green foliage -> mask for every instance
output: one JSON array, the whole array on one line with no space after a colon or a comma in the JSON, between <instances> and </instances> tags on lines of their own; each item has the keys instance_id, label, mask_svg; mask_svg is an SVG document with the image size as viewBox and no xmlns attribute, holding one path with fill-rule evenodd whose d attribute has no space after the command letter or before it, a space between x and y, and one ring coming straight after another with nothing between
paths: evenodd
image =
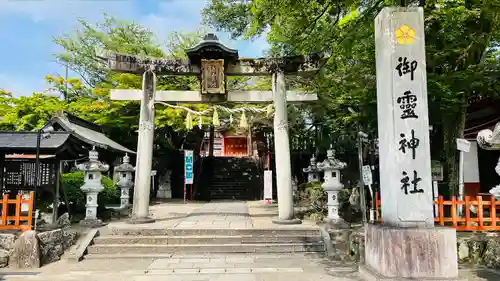
<instances>
[{"instance_id":1,"label":"green foliage","mask_svg":"<svg viewBox=\"0 0 500 281\"><path fill-rule=\"evenodd\" d=\"M72 214L77 216L81 215L85 215L85 209L86 199L85 194L81 191L81 187L84 183L84 172L75 172L73 173L67 173L61 175L61 181L62 185L61 188L63 188L70 203L70 210ZM98 214L101 214L105 209L105 205L115 204L119 204L119 196L116 188L114 184L112 179L106 176L102 176L101 181L104 187L103 191L99 193L98 198Z\"/></svg>"},{"instance_id":2,"label":"green foliage","mask_svg":"<svg viewBox=\"0 0 500 281\"><path fill-rule=\"evenodd\" d=\"M321 138L315 141L324 150L333 139L337 150L347 147L355 147L355 133L357 124L362 125L362 130L372 136L376 137L376 95L374 18L384 6L399 5L401 1L385 0L343 0L339 1L307 0L260 0L254 1L212 0L203 12L204 20L215 28L231 32L234 37L251 37L265 35L272 48L271 53L275 55L294 55L320 51L332 54L332 58L325 64L318 76L312 79L296 79L295 83L319 95L319 103L297 109L306 113L319 125ZM498 97L500 84L499 75L498 50L500 19L500 4L496 1L428 0L424 9L425 23L430 120L435 129L443 131L443 155L432 155L435 159L440 158L447 163L445 171L449 179L450 187L457 184L455 138L463 136L467 103L471 99L482 97ZM294 135L302 134L311 136L300 126L291 127ZM355 109L357 114L348 114L347 107ZM406 4L416 4L420 1L407 0Z\"/></svg>"},{"instance_id":3,"label":"green foliage","mask_svg":"<svg viewBox=\"0 0 500 281\"><path fill-rule=\"evenodd\" d=\"M151 31L136 23L119 20L116 18L104 14L104 20L95 24L91 24L82 19L79 19L80 27L72 33L54 38L54 42L62 47L64 51L56 55L57 60L82 76L85 82L90 86L95 86L100 83L107 80L109 72L101 62L96 59L96 50L101 49L105 49L110 51L138 55L146 55L159 57L163 57L164 53L154 41L154 35Z\"/></svg>"}]
</instances>

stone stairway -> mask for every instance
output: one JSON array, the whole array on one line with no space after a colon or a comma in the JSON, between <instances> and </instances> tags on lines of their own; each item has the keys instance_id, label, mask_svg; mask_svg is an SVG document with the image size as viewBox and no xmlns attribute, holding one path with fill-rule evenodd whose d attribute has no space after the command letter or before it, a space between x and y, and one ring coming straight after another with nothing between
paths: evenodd
<instances>
[{"instance_id":1,"label":"stone stairway","mask_svg":"<svg viewBox=\"0 0 500 281\"><path fill-rule=\"evenodd\" d=\"M210 165L212 165L212 173L210 179L210 185L209 192L211 200L225 200L229 199L236 200L251 200L260 199L260 191L262 188L262 179L255 162L252 158L226 157L214 157Z\"/></svg>"},{"instance_id":2,"label":"stone stairway","mask_svg":"<svg viewBox=\"0 0 500 281\"><path fill-rule=\"evenodd\" d=\"M88 253L84 258L91 259L130 258L165 258L177 253L207 254L212 253L286 253L309 252L325 252L325 246L319 230L307 228L273 229L256 229L252 228L240 229L189 229L185 228L161 229L114 228L109 235L94 238L94 244L88 248Z\"/></svg>"}]
</instances>

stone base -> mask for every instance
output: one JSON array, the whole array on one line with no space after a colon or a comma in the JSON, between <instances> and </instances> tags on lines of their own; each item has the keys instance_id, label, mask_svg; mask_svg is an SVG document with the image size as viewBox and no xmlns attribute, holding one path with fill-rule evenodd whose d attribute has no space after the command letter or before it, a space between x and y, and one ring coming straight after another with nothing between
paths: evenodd
<instances>
[{"instance_id":1,"label":"stone base","mask_svg":"<svg viewBox=\"0 0 500 281\"><path fill-rule=\"evenodd\" d=\"M377 273L372 269L367 266L363 265L362 264L359 268L359 276L362 280L369 281L467 281L467 279L465 278L415 278L393 277L385 277Z\"/></svg>"},{"instance_id":2,"label":"stone base","mask_svg":"<svg viewBox=\"0 0 500 281\"><path fill-rule=\"evenodd\" d=\"M299 219L282 220L278 218L277 218L273 220L272 223L280 225L287 225L302 224L302 221Z\"/></svg>"},{"instance_id":3,"label":"stone base","mask_svg":"<svg viewBox=\"0 0 500 281\"><path fill-rule=\"evenodd\" d=\"M381 225L365 224L365 262L366 268L370 269L373 274L368 274L369 278L374 277L368 280L453 280L458 280L457 244L456 230L452 228L443 228L439 227L425 228L405 228Z\"/></svg>"},{"instance_id":4,"label":"stone base","mask_svg":"<svg viewBox=\"0 0 500 281\"><path fill-rule=\"evenodd\" d=\"M346 229L350 228L350 224L346 222L342 219L335 219L325 218L324 221L325 225L329 228L334 229Z\"/></svg>"},{"instance_id":5,"label":"stone base","mask_svg":"<svg viewBox=\"0 0 500 281\"><path fill-rule=\"evenodd\" d=\"M155 219L148 217L144 217L146 218L132 218L128 220L127 221L128 224L141 224L154 223L155 221Z\"/></svg>"},{"instance_id":6,"label":"stone base","mask_svg":"<svg viewBox=\"0 0 500 281\"><path fill-rule=\"evenodd\" d=\"M84 219L79 222L80 225L83 226L87 227L94 228L100 227L106 225L102 220L98 219Z\"/></svg>"}]
</instances>

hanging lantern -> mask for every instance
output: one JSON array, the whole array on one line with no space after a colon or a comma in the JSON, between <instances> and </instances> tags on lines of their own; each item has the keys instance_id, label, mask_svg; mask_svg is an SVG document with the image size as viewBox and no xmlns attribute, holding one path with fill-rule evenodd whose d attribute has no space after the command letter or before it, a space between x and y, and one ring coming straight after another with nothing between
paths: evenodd
<instances>
[{"instance_id":1,"label":"hanging lantern","mask_svg":"<svg viewBox=\"0 0 500 281\"><path fill-rule=\"evenodd\" d=\"M187 130L191 130L193 127L192 117L190 112L188 112L185 123L186 127Z\"/></svg>"},{"instance_id":2,"label":"hanging lantern","mask_svg":"<svg viewBox=\"0 0 500 281\"><path fill-rule=\"evenodd\" d=\"M220 126L220 122L217 110L218 109L214 108L213 116L213 120L212 121L213 125L217 127Z\"/></svg>"},{"instance_id":3,"label":"hanging lantern","mask_svg":"<svg viewBox=\"0 0 500 281\"><path fill-rule=\"evenodd\" d=\"M246 116L244 111L243 111L240 121L240 127L243 128L248 128L248 124Z\"/></svg>"}]
</instances>

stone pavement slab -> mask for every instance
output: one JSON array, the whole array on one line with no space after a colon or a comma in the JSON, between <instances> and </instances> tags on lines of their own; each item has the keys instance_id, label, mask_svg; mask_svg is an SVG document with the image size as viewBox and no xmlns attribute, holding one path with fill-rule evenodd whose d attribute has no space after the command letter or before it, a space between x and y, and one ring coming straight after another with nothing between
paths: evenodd
<instances>
[{"instance_id":1,"label":"stone pavement slab","mask_svg":"<svg viewBox=\"0 0 500 281\"><path fill-rule=\"evenodd\" d=\"M202 229L213 228L253 228L252 220L249 215L247 203L244 201L213 201L203 205L199 208L180 220L175 226L175 228L192 228L194 227Z\"/></svg>"}]
</instances>

